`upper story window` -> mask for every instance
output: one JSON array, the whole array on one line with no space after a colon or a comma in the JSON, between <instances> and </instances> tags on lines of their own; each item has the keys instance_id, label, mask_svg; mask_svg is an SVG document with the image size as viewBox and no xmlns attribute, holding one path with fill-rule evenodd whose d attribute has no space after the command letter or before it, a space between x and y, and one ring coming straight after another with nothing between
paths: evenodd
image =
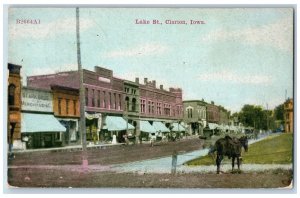
<instances>
[{"instance_id":1,"label":"upper story window","mask_svg":"<svg viewBox=\"0 0 300 198\"><path fill-rule=\"evenodd\" d=\"M193 110L194 109L191 108L187 109L188 113L188 118L192 118L193 116Z\"/></svg>"},{"instance_id":2,"label":"upper story window","mask_svg":"<svg viewBox=\"0 0 300 198\"><path fill-rule=\"evenodd\" d=\"M109 94L109 109L112 108L112 96L110 91Z\"/></svg>"},{"instance_id":3,"label":"upper story window","mask_svg":"<svg viewBox=\"0 0 300 198\"><path fill-rule=\"evenodd\" d=\"M121 110L122 105L121 102L122 104L121 98L121 94L119 94L119 105L118 109Z\"/></svg>"},{"instance_id":4,"label":"upper story window","mask_svg":"<svg viewBox=\"0 0 300 198\"><path fill-rule=\"evenodd\" d=\"M145 113L145 111L146 103L144 99L139 100L141 101L141 113Z\"/></svg>"},{"instance_id":5,"label":"upper story window","mask_svg":"<svg viewBox=\"0 0 300 198\"><path fill-rule=\"evenodd\" d=\"M132 111L135 112L136 110L136 99L134 97L132 100Z\"/></svg>"},{"instance_id":6,"label":"upper story window","mask_svg":"<svg viewBox=\"0 0 300 198\"><path fill-rule=\"evenodd\" d=\"M107 92L103 91L103 107L106 108L107 107L106 102L106 93Z\"/></svg>"},{"instance_id":7,"label":"upper story window","mask_svg":"<svg viewBox=\"0 0 300 198\"><path fill-rule=\"evenodd\" d=\"M8 93L9 91L8 95L8 99L9 105L15 105L15 92L16 86L14 84L10 84L9 87Z\"/></svg>"},{"instance_id":8,"label":"upper story window","mask_svg":"<svg viewBox=\"0 0 300 198\"><path fill-rule=\"evenodd\" d=\"M98 91L97 105L100 109L100 103L101 105L100 100L101 97L100 96L100 91Z\"/></svg>"},{"instance_id":9,"label":"upper story window","mask_svg":"<svg viewBox=\"0 0 300 198\"><path fill-rule=\"evenodd\" d=\"M77 106L76 102L77 104L76 100L73 100L73 112L75 116L77 114L76 107Z\"/></svg>"},{"instance_id":10,"label":"upper story window","mask_svg":"<svg viewBox=\"0 0 300 198\"><path fill-rule=\"evenodd\" d=\"M151 101L148 101L148 113L151 114Z\"/></svg>"},{"instance_id":11,"label":"upper story window","mask_svg":"<svg viewBox=\"0 0 300 198\"><path fill-rule=\"evenodd\" d=\"M155 105L153 101L151 104L151 113L154 114L155 114Z\"/></svg>"},{"instance_id":12,"label":"upper story window","mask_svg":"<svg viewBox=\"0 0 300 198\"><path fill-rule=\"evenodd\" d=\"M126 111L129 111L129 97L127 97L125 98L126 106Z\"/></svg>"},{"instance_id":13,"label":"upper story window","mask_svg":"<svg viewBox=\"0 0 300 198\"><path fill-rule=\"evenodd\" d=\"M95 91L96 90L92 89L92 107L96 106L95 105Z\"/></svg>"},{"instance_id":14,"label":"upper story window","mask_svg":"<svg viewBox=\"0 0 300 198\"><path fill-rule=\"evenodd\" d=\"M88 105L88 88L85 88L85 103L87 107Z\"/></svg>"},{"instance_id":15,"label":"upper story window","mask_svg":"<svg viewBox=\"0 0 300 198\"><path fill-rule=\"evenodd\" d=\"M112 94L114 95L114 109L117 109L117 98L116 93Z\"/></svg>"},{"instance_id":16,"label":"upper story window","mask_svg":"<svg viewBox=\"0 0 300 198\"><path fill-rule=\"evenodd\" d=\"M135 89L131 89L131 92L134 96L136 94L136 90Z\"/></svg>"},{"instance_id":17,"label":"upper story window","mask_svg":"<svg viewBox=\"0 0 300 198\"><path fill-rule=\"evenodd\" d=\"M60 98L58 98L58 114L61 115L62 114L62 110L61 112L62 109L61 107L62 105L62 99Z\"/></svg>"},{"instance_id":18,"label":"upper story window","mask_svg":"<svg viewBox=\"0 0 300 198\"><path fill-rule=\"evenodd\" d=\"M66 98L66 113L68 116L69 112L69 103L70 103L68 98L67 100Z\"/></svg>"},{"instance_id":19,"label":"upper story window","mask_svg":"<svg viewBox=\"0 0 300 198\"><path fill-rule=\"evenodd\" d=\"M162 110L161 103L157 103L157 112L155 112L159 115L161 115L162 114Z\"/></svg>"}]
</instances>

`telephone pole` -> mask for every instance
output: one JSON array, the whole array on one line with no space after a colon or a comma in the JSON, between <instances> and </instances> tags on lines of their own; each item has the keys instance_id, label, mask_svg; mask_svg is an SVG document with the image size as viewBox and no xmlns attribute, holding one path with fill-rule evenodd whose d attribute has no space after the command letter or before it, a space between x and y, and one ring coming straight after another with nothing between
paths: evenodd
<instances>
[{"instance_id":1,"label":"telephone pole","mask_svg":"<svg viewBox=\"0 0 300 198\"><path fill-rule=\"evenodd\" d=\"M80 79L79 97L80 99L80 119L79 128L81 136L82 150L82 162L83 170L86 171L88 166L87 152L86 145L86 132L85 113L85 96L83 82L83 72L81 62L80 40L80 32L79 13L79 9L80 8L76 7L76 28L77 48L77 55L78 71Z\"/></svg>"}]
</instances>

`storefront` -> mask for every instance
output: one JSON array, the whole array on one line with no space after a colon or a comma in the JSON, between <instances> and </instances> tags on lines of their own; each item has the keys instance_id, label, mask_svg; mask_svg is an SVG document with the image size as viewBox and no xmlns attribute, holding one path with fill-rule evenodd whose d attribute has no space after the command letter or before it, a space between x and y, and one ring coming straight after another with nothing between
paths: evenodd
<instances>
[{"instance_id":1,"label":"storefront","mask_svg":"<svg viewBox=\"0 0 300 198\"><path fill-rule=\"evenodd\" d=\"M157 133L157 139L160 140L168 139L168 138L170 134L170 129L167 128L162 122L158 121L154 121L152 124L152 126L156 129Z\"/></svg>"},{"instance_id":2,"label":"storefront","mask_svg":"<svg viewBox=\"0 0 300 198\"><path fill-rule=\"evenodd\" d=\"M62 125L66 128L66 132L64 134L63 140L63 144L71 145L73 144L77 144L77 143L79 139L78 123L78 119L62 118L57 118Z\"/></svg>"},{"instance_id":3,"label":"storefront","mask_svg":"<svg viewBox=\"0 0 300 198\"><path fill-rule=\"evenodd\" d=\"M115 143L123 143L125 142L125 138L127 138L128 133L126 132L131 131L132 134L135 127L129 123L121 117L115 116L106 116L104 125L101 131L100 136L100 141Z\"/></svg>"},{"instance_id":4,"label":"storefront","mask_svg":"<svg viewBox=\"0 0 300 198\"><path fill-rule=\"evenodd\" d=\"M53 96L51 91L40 89L25 87L23 87L21 97L22 95L21 118L21 131L22 141L26 144L26 149L39 148L44 148L64 146L64 135L67 129L54 117L53 108Z\"/></svg>"},{"instance_id":5,"label":"storefront","mask_svg":"<svg viewBox=\"0 0 300 198\"><path fill-rule=\"evenodd\" d=\"M150 139L155 137L156 139L157 133L157 132L155 128L147 121L143 120L141 120L140 123L140 127L141 135L140 137L142 141L149 141Z\"/></svg>"},{"instance_id":6,"label":"storefront","mask_svg":"<svg viewBox=\"0 0 300 198\"><path fill-rule=\"evenodd\" d=\"M185 135L186 130L185 129L181 124L177 123L172 123L170 127L171 127L171 131L172 131L171 135L174 139L174 137L179 138L183 138Z\"/></svg>"},{"instance_id":7,"label":"storefront","mask_svg":"<svg viewBox=\"0 0 300 198\"><path fill-rule=\"evenodd\" d=\"M99 134L101 127L101 122L102 120L101 113L89 113L85 112L86 122L86 135L87 141L93 141L91 142L97 143L100 139Z\"/></svg>"},{"instance_id":8,"label":"storefront","mask_svg":"<svg viewBox=\"0 0 300 198\"><path fill-rule=\"evenodd\" d=\"M22 140L27 143L26 144L26 149L39 148L55 147L62 146L63 144L63 133L65 133L66 129L65 127L60 124L60 123L53 115L49 114L27 113L22 113L21 116L21 128Z\"/></svg>"}]
</instances>

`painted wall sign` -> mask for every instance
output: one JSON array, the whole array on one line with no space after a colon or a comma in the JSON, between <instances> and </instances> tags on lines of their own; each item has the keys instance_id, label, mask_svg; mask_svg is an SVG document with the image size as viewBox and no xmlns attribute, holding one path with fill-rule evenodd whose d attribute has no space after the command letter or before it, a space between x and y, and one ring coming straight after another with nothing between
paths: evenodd
<instances>
[{"instance_id":1,"label":"painted wall sign","mask_svg":"<svg viewBox=\"0 0 300 198\"><path fill-rule=\"evenodd\" d=\"M22 110L32 111L49 112L53 112L53 98L51 92L46 91L36 90L31 89L23 88L22 93Z\"/></svg>"}]
</instances>

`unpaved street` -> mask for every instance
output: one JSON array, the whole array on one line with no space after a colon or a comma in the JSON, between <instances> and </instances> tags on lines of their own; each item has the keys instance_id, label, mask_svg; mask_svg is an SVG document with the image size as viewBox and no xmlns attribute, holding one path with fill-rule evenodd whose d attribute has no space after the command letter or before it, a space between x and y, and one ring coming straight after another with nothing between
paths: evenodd
<instances>
[{"instance_id":1,"label":"unpaved street","mask_svg":"<svg viewBox=\"0 0 300 198\"><path fill-rule=\"evenodd\" d=\"M129 173L101 172L90 172L86 173L73 171L46 169L37 169L28 168L24 169L11 169L9 172L9 184L14 186L25 187L84 187L88 188L113 187L118 187L157 188L274 188L285 187L289 185L291 181L291 171L270 171L259 173L253 173L231 174L229 173L218 175L214 173L206 174L197 174L193 173L185 174L178 174L174 175L170 174L145 174Z\"/></svg>"},{"instance_id":2,"label":"unpaved street","mask_svg":"<svg viewBox=\"0 0 300 198\"><path fill-rule=\"evenodd\" d=\"M17 153L15 160L9 161L8 178L8 184L12 186L25 187L109 187L168 188L276 188L288 186L291 182L293 174L291 170L277 169L263 171L243 172L240 174L232 174L228 172L224 174L218 175L214 172L196 173L192 172L178 173L174 175L167 173L163 173L123 172L116 171L111 167L120 166L124 163L156 158L160 157L171 156L174 151L181 153L202 149L204 144L203 140L197 139L188 139L175 142L170 142L167 144L159 143L152 147L148 144L108 147L104 149L98 149L88 150L89 169L85 172L80 165L81 163L81 151L57 152L45 152ZM167 167L171 168L171 164Z\"/></svg>"},{"instance_id":3,"label":"unpaved street","mask_svg":"<svg viewBox=\"0 0 300 198\"><path fill-rule=\"evenodd\" d=\"M148 144L130 145L110 146L105 148L99 149L94 149L88 150L88 158L89 164L107 165L123 163L155 158L167 156L171 156L174 151L181 152L187 152L202 149L204 142L196 137L195 139L187 139L174 142L162 143L157 143L152 147ZM82 155L82 151L59 151L61 152L45 151L46 152L40 151L42 152L20 153L16 153L15 159L9 161L9 165L62 165L81 164Z\"/></svg>"}]
</instances>

